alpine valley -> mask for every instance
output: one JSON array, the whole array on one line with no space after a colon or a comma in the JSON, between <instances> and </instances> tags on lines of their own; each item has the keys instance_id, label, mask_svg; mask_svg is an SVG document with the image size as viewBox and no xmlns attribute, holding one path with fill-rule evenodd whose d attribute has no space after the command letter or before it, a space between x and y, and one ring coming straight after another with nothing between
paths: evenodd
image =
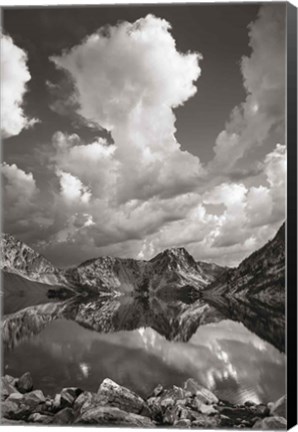
<instances>
[{"instance_id":1,"label":"alpine valley","mask_svg":"<svg viewBox=\"0 0 298 432\"><path fill-rule=\"evenodd\" d=\"M101 424L149 427L162 426L216 428L214 427L284 428L286 423L283 377L285 365L285 225L283 224L273 239L242 261L237 268L229 268L195 260L184 247L167 249L148 261L106 256L91 259L71 268L57 268L44 257L25 244L8 234L1 235L2 305L2 334L4 375L2 379L2 410L4 423L81 424Z\"/></svg>"}]
</instances>

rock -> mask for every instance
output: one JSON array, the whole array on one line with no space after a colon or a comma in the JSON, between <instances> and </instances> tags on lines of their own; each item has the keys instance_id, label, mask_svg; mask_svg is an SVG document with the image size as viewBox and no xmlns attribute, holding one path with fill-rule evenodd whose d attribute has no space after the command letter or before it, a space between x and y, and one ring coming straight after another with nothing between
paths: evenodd
<instances>
[{"instance_id":1,"label":"rock","mask_svg":"<svg viewBox=\"0 0 298 432\"><path fill-rule=\"evenodd\" d=\"M17 410L18 409L18 405L17 402L9 401L6 399L5 401L1 403L1 416L7 419L15 419L14 414Z\"/></svg>"},{"instance_id":2,"label":"rock","mask_svg":"<svg viewBox=\"0 0 298 432\"><path fill-rule=\"evenodd\" d=\"M8 375L6 375L3 377L1 378L3 379L8 383L12 385L13 386L15 386L17 381L19 380L15 378L7 374Z\"/></svg>"},{"instance_id":3,"label":"rock","mask_svg":"<svg viewBox=\"0 0 298 432\"><path fill-rule=\"evenodd\" d=\"M95 398L95 394L90 392L84 391L86 392L81 393L76 399L73 406L74 411L78 414L83 412L92 407L92 404Z\"/></svg>"},{"instance_id":4,"label":"rock","mask_svg":"<svg viewBox=\"0 0 298 432\"><path fill-rule=\"evenodd\" d=\"M287 395L283 396L271 405L269 409L271 415L274 416L280 416L286 418L287 416L286 410L287 400L286 396Z\"/></svg>"},{"instance_id":5,"label":"rock","mask_svg":"<svg viewBox=\"0 0 298 432\"><path fill-rule=\"evenodd\" d=\"M61 396L60 394L56 394L54 398L53 404L53 408L54 412L59 410L60 408L61 410Z\"/></svg>"},{"instance_id":6,"label":"rock","mask_svg":"<svg viewBox=\"0 0 298 432\"><path fill-rule=\"evenodd\" d=\"M24 400L24 395L18 392L14 392L16 393L11 393L7 399L5 400L8 402L14 402L18 403Z\"/></svg>"},{"instance_id":7,"label":"rock","mask_svg":"<svg viewBox=\"0 0 298 432\"><path fill-rule=\"evenodd\" d=\"M42 391L40 390L34 390L24 395L24 401L26 401L26 403L38 404L45 403L46 400L44 395Z\"/></svg>"},{"instance_id":8,"label":"rock","mask_svg":"<svg viewBox=\"0 0 298 432\"><path fill-rule=\"evenodd\" d=\"M287 427L287 422L285 418L280 416L275 416L271 417L266 417L258 421L253 425L252 429L267 430L273 430L286 429Z\"/></svg>"},{"instance_id":9,"label":"rock","mask_svg":"<svg viewBox=\"0 0 298 432\"><path fill-rule=\"evenodd\" d=\"M42 406L45 401L45 398L41 390L36 390L31 392L23 394L19 393L20 392L11 393L7 398L2 404L2 410L3 416L10 419L19 420L26 420L33 412L37 412Z\"/></svg>"},{"instance_id":10,"label":"rock","mask_svg":"<svg viewBox=\"0 0 298 432\"><path fill-rule=\"evenodd\" d=\"M126 388L119 385L113 381L109 379L105 379L100 386L96 396L96 402L102 406L108 405L132 413L139 414L145 411L146 412L146 403L142 398L132 391ZM147 412L149 412L148 408Z\"/></svg>"},{"instance_id":11,"label":"rock","mask_svg":"<svg viewBox=\"0 0 298 432\"><path fill-rule=\"evenodd\" d=\"M60 404L61 408L71 407L78 396L83 392L81 389L74 387L71 387L67 388L63 388L60 395L61 396L60 400Z\"/></svg>"},{"instance_id":12,"label":"rock","mask_svg":"<svg viewBox=\"0 0 298 432\"><path fill-rule=\"evenodd\" d=\"M202 402L206 404L217 404L219 401L217 397L209 390L197 383L194 379L190 378L184 384L184 390L191 392L193 396L194 396Z\"/></svg>"},{"instance_id":13,"label":"rock","mask_svg":"<svg viewBox=\"0 0 298 432\"><path fill-rule=\"evenodd\" d=\"M250 422L246 420L242 420L241 423L243 425L246 427L250 427L251 426L251 422Z\"/></svg>"},{"instance_id":14,"label":"rock","mask_svg":"<svg viewBox=\"0 0 298 432\"><path fill-rule=\"evenodd\" d=\"M180 419L189 419L190 421L191 417L191 413L189 412L190 411L182 407L180 413Z\"/></svg>"},{"instance_id":15,"label":"rock","mask_svg":"<svg viewBox=\"0 0 298 432\"><path fill-rule=\"evenodd\" d=\"M188 419L181 419L177 421L174 424L175 427L186 428L192 427L191 426L191 421Z\"/></svg>"},{"instance_id":16,"label":"rock","mask_svg":"<svg viewBox=\"0 0 298 432\"><path fill-rule=\"evenodd\" d=\"M270 411L267 405L263 404L260 404L253 407L250 407L250 411L254 414L254 416L264 417L269 416L270 412Z\"/></svg>"},{"instance_id":17,"label":"rock","mask_svg":"<svg viewBox=\"0 0 298 432\"><path fill-rule=\"evenodd\" d=\"M220 417L220 425L223 427L229 427L233 426L234 423L232 419L229 417L221 414Z\"/></svg>"},{"instance_id":18,"label":"rock","mask_svg":"<svg viewBox=\"0 0 298 432\"><path fill-rule=\"evenodd\" d=\"M175 402L175 400L171 398L164 398L160 400L160 407L164 409L167 409L169 407L174 406Z\"/></svg>"},{"instance_id":19,"label":"rock","mask_svg":"<svg viewBox=\"0 0 298 432\"><path fill-rule=\"evenodd\" d=\"M75 422L75 424L93 424L113 426L123 426L142 427L146 427L150 428L155 427L155 423L151 421L148 417L141 416L137 414L129 413L120 409L115 407L102 406L98 406L85 411Z\"/></svg>"},{"instance_id":20,"label":"rock","mask_svg":"<svg viewBox=\"0 0 298 432\"><path fill-rule=\"evenodd\" d=\"M214 428L214 429L218 427L220 423L220 421L218 417L209 417L206 415L198 414L194 420L192 422L192 427L207 428Z\"/></svg>"},{"instance_id":21,"label":"rock","mask_svg":"<svg viewBox=\"0 0 298 432\"><path fill-rule=\"evenodd\" d=\"M246 408L239 408L232 406L226 406L222 407L218 407L219 412L224 415L234 418L238 418L237 417L241 418L244 416L245 416L249 415L249 410L248 412Z\"/></svg>"},{"instance_id":22,"label":"rock","mask_svg":"<svg viewBox=\"0 0 298 432\"><path fill-rule=\"evenodd\" d=\"M51 400L46 400L45 403L45 405L48 410L52 410L53 405L53 401Z\"/></svg>"},{"instance_id":23,"label":"rock","mask_svg":"<svg viewBox=\"0 0 298 432\"><path fill-rule=\"evenodd\" d=\"M72 424L75 418L75 414L73 409L69 407L66 407L58 412L54 417L53 419L53 423L56 425L63 425Z\"/></svg>"},{"instance_id":24,"label":"rock","mask_svg":"<svg viewBox=\"0 0 298 432\"><path fill-rule=\"evenodd\" d=\"M7 375L3 377L1 377L1 400L5 400L10 394L18 392L18 391L13 384L14 380L14 378Z\"/></svg>"},{"instance_id":25,"label":"rock","mask_svg":"<svg viewBox=\"0 0 298 432\"><path fill-rule=\"evenodd\" d=\"M168 406L163 416L163 424L169 425L173 425L174 423L180 419L181 408L177 406Z\"/></svg>"},{"instance_id":26,"label":"rock","mask_svg":"<svg viewBox=\"0 0 298 432\"><path fill-rule=\"evenodd\" d=\"M160 404L160 397L152 397L147 400L147 404L151 412L151 417L155 419L156 420L158 420L162 418L162 408Z\"/></svg>"},{"instance_id":27,"label":"rock","mask_svg":"<svg viewBox=\"0 0 298 432\"><path fill-rule=\"evenodd\" d=\"M51 416L38 413L32 413L28 418L28 422L38 423L43 424L49 424L53 422L53 417Z\"/></svg>"},{"instance_id":28,"label":"rock","mask_svg":"<svg viewBox=\"0 0 298 432\"><path fill-rule=\"evenodd\" d=\"M256 405L256 403L252 401L249 400L245 402L244 405L244 406L248 407L252 407Z\"/></svg>"},{"instance_id":29,"label":"rock","mask_svg":"<svg viewBox=\"0 0 298 432\"><path fill-rule=\"evenodd\" d=\"M30 372L26 372L20 377L16 384L17 389L22 393L30 392L33 388L33 381Z\"/></svg>"},{"instance_id":30,"label":"rock","mask_svg":"<svg viewBox=\"0 0 298 432\"><path fill-rule=\"evenodd\" d=\"M179 401L185 401L183 404L184 406L186 403L186 395L186 391L179 387L175 386L174 386L170 389L164 390L161 396L160 397L160 406L164 409L165 409L170 406L176 405L177 404L181 402Z\"/></svg>"},{"instance_id":31,"label":"rock","mask_svg":"<svg viewBox=\"0 0 298 432\"><path fill-rule=\"evenodd\" d=\"M199 412L201 412L203 414L210 415L208 416L218 414L218 412L213 406L209 405L208 405L201 403L201 404L198 408Z\"/></svg>"},{"instance_id":32,"label":"rock","mask_svg":"<svg viewBox=\"0 0 298 432\"><path fill-rule=\"evenodd\" d=\"M159 384L153 391L153 396L156 397L160 395L163 391L164 390L162 385Z\"/></svg>"}]
</instances>

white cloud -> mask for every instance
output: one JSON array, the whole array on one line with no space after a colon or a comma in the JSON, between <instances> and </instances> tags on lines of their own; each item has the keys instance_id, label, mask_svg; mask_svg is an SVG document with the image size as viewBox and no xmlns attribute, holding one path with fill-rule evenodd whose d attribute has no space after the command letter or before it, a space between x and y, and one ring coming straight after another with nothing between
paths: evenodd
<instances>
[{"instance_id":1,"label":"white cloud","mask_svg":"<svg viewBox=\"0 0 298 432\"><path fill-rule=\"evenodd\" d=\"M26 231L30 232L32 225L36 224L37 213L39 192L32 174L25 172L14 164L10 165L5 162L1 164L2 188L3 209L10 209L4 212L4 221L7 231L12 233Z\"/></svg>"},{"instance_id":2,"label":"white cloud","mask_svg":"<svg viewBox=\"0 0 298 432\"><path fill-rule=\"evenodd\" d=\"M91 197L91 194L87 187L83 185L81 181L76 177L69 173L59 170L56 172L60 179L61 196L66 200L64 201L72 203L75 202L80 202L84 204L88 203Z\"/></svg>"},{"instance_id":3,"label":"white cloud","mask_svg":"<svg viewBox=\"0 0 298 432\"><path fill-rule=\"evenodd\" d=\"M275 134L279 142L285 142L285 132L284 128L285 118L285 21L286 17L284 5L271 4L261 7L256 21L249 25L249 36L252 52L250 56L242 58L241 67L244 85L247 95L246 100L240 105L234 108L224 130L218 135L214 149L215 155L209 166L211 174L220 173L229 173L234 166L245 154L258 145L262 145Z\"/></svg>"},{"instance_id":4,"label":"white cloud","mask_svg":"<svg viewBox=\"0 0 298 432\"><path fill-rule=\"evenodd\" d=\"M28 128L34 125L39 120L35 119L28 119L24 113L22 106L25 92L27 91L27 84L31 77L27 65L27 55L24 50L15 45L11 37L2 34L1 39L1 128L2 136L5 138L19 134L24 128Z\"/></svg>"},{"instance_id":5,"label":"white cloud","mask_svg":"<svg viewBox=\"0 0 298 432\"><path fill-rule=\"evenodd\" d=\"M36 195L38 191L35 181L33 177L32 173L26 173L22 170L18 168L15 164L10 165L4 162L1 166L1 172L4 177L4 191L9 196L10 204L16 206L20 205L22 206L31 201Z\"/></svg>"},{"instance_id":6,"label":"white cloud","mask_svg":"<svg viewBox=\"0 0 298 432\"><path fill-rule=\"evenodd\" d=\"M205 169L198 158L182 150L175 138L175 116L173 108L186 102L197 91L194 84L200 73L198 54L178 53L168 22L150 15L132 24L126 22L101 30L87 38L79 45L53 58L56 66L66 71L73 81L69 88L76 88L65 108L73 107L86 123L110 129L113 143L100 137L85 143L79 135L57 132L53 137L48 168L54 176L48 196L35 207L36 185L32 175L21 172L17 167L6 169L11 175L6 192L13 206L13 197L25 197L21 203L32 203L33 208L27 221L32 224L39 248L60 265L76 263L95 256L109 254L130 257L150 258L167 247L184 246L198 259L234 265L273 236L285 217L285 193L286 147L280 144L274 147L278 134L283 135L283 103L279 100L283 90L283 54L281 49L282 25L278 5L274 13L270 5L250 28L252 55L241 62L247 97L243 105L235 109L229 122L216 140L214 161ZM230 181L227 174L250 148L271 139L272 130L274 136L263 162L258 161L258 173L254 181ZM275 59L273 53L275 44L277 50Z\"/></svg>"},{"instance_id":7,"label":"white cloud","mask_svg":"<svg viewBox=\"0 0 298 432\"><path fill-rule=\"evenodd\" d=\"M78 113L89 123L96 124L111 131L114 145L109 146L101 140L86 146L77 146L70 150L71 163L78 164L73 160L81 155L99 177L98 184L102 183L100 179L114 176L117 192L116 198L120 204L133 199L145 200L157 195L177 195L196 187L204 172L198 158L187 152L182 151L174 136L175 130L175 119L173 108L181 105L196 92L195 82L200 75L199 60L201 55L193 53L182 54L177 51L175 41L170 33L170 25L165 20L149 15L131 24L125 21L116 26L102 29L87 38L79 45L61 55L52 58L57 67L66 70L73 79L76 90ZM95 159L91 162L91 153Z\"/></svg>"}]
</instances>

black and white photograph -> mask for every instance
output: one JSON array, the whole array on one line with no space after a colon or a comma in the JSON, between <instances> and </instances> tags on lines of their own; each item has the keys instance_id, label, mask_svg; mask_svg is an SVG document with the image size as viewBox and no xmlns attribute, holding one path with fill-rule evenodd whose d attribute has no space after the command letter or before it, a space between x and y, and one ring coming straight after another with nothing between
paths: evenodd
<instances>
[{"instance_id":1,"label":"black and white photograph","mask_svg":"<svg viewBox=\"0 0 298 432\"><path fill-rule=\"evenodd\" d=\"M3 425L130 427L135 428L232 429L278 430L287 428L286 351L286 262L285 241L287 222L286 45L287 3L199 3L2 7L1 64L1 353L1 421Z\"/></svg>"}]
</instances>

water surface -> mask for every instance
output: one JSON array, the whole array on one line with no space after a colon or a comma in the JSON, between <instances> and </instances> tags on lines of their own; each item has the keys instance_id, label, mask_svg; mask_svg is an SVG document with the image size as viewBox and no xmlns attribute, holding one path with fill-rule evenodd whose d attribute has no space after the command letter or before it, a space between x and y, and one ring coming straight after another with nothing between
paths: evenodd
<instances>
[{"instance_id":1,"label":"water surface","mask_svg":"<svg viewBox=\"0 0 298 432\"><path fill-rule=\"evenodd\" d=\"M220 398L236 403L244 403L247 399L265 403L276 399L285 393L285 356L280 350L250 330L241 322L229 319L213 306L200 299L190 305L182 302L166 303L156 299L139 299L125 297L112 300L95 300L80 302L65 302L26 309L8 317L3 330L4 346L4 372L17 377L27 371L31 372L35 386L52 395L69 385L96 392L103 379L108 377L144 396L148 396L157 384L181 386L187 378L192 377L216 393Z\"/></svg>"}]
</instances>

